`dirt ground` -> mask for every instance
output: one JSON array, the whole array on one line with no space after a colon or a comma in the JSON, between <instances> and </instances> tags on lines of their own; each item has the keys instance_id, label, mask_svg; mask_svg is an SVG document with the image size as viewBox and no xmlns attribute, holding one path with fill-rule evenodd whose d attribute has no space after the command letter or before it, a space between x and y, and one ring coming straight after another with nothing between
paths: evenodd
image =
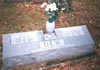
<instances>
[{"instance_id":1,"label":"dirt ground","mask_svg":"<svg viewBox=\"0 0 100 70\"><path fill-rule=\"evenodd\" d=\"M67 27L82 25L87 25L87 26L92 37L95 42L95 55L94 55L87 59L85 58L82 60L73 61L69 60L62 63L57 64L41 68L37 69L40 70L100 70L100 0L73 0L73 2L74 12L65 14L61 13L58 15L60 15L56 22L56 28ZM44 32L46 32L45 27L45 23L47 19L47 15L46 17L44 10L40 8L40 4L35 4L32 2L26 2L22 3L0 3L0 61L2 58L2 34L12 33L17 32L23 32L37 30L44 30ZM35 70L33 69L32 68L32 64L31 66L21 67L14 68L13 70ZM2 62L1 60L0 65L2 68Z\"/></svg>"}]
</instances>

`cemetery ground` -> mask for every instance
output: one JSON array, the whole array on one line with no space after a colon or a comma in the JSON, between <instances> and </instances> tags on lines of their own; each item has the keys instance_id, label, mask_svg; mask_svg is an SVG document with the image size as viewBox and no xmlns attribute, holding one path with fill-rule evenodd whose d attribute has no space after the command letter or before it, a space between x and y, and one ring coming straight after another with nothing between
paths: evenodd
<instances>
[{"instance_id":1,"label":"cemetery ground","mask_svg":"<svg viewBox=\"0 0 100 70\"><path fill-rule=\"evenodd\" d=\"M95 49L94 54L86 56L87 57L80 57L76 59L77 58L69 59L65 60L60 63L54 64L50 64L48 63L46 67L40 68L35 70L38 70L100 70L100 4L100 0L73 0L73 2L74 12L65 14L61 13L58 15L60 15L58 19L56 21L56 28L68 27L82 25L87 25L87 26L92 37L95 42ZM40 4L35 4L32 2L26 2L22 3L0 3L0 67L1 69L3 65L2 62L2 34L12 33L17 32L22 32L38 30L44 30L44 32L46 32L45 27L45 23L47 19L47 15L46 17L44 10L40 8ZM32 69L33 65L33 64L30 65L22 66L11 69L12 70L33 70L35 69Z\"/></svg>"}]
</instances>

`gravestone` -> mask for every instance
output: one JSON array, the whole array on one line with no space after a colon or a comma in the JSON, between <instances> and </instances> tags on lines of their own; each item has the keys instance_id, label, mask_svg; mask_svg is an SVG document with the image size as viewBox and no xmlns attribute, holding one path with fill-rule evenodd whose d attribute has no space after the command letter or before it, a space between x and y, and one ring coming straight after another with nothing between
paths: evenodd
<instances>
[{"instance_id":1,"label":"gravestone","mask_svg":"<svg viewBox=\"0 0 100 70\"><path fill-rule=\"evenodd\" d=\"M18 66L28 64L34 63L33 64L46 61L58 59L63 58L67 58L75 56L80 56L93 53L94 49L94 42L91 37L86 26L84 25L82 26L77 26L73 27L61 28L55 29L55 34L56 36L54 38L50 39L50 40L46 38L47 34L43 34L43 31L41 30L37 31L23 32L18 33L4 34L3 37L3 61L4 65L6 68Z\"/></svg>"}]
</instances>

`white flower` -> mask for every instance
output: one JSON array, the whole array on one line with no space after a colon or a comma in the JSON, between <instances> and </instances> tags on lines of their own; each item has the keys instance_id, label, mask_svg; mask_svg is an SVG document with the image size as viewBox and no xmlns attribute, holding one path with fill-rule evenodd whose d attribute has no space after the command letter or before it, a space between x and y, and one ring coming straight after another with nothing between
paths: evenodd
<instances>
[{"instance_id":1,"label":"white flower","mask_svg":"<svg viewBox=\"0 0 100 70\"><path fill-rule=\"evenodd\" d=\"M65 10L67 8L63 8L60 10Z\"/></svg>"},{"instance_id":2,"label":"white flower","mask_svg":"<svg viewBox=\"0 0 100 70\"><path fill-rule=\"evenodd\" d=\"M43 8L48 5L47 4L45 1L41 6L41 8Z\"/></svg>"},{"instance_id":3,"label":"white flower","mask_svg":"<svg viewBox=\"0 0 100 70\"><path fill-rule=\"evenodd\" d=\"M50 11L48 10L52 11L55 11L59 9L57 8L55 3L51 3L53 4L48 4L45 10L46 11Z\"/></svg>"}]
</instances>

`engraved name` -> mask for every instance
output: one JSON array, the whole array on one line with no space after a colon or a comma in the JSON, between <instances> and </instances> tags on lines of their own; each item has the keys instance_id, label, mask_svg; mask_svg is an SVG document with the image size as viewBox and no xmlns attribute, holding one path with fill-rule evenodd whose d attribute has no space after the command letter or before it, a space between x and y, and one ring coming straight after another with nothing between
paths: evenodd
<instances>
[{"instance_id":1,"label":"engraved name","mask_svg":"<svg viewBox=\"0 0 100 70\"><path fill-rule=\"evenodd\" d=\"M61 46L65 45L64 40L62 39L58 40L52 40L40 42L40 46L41 48L52 47Z\"/></svg>"}]
</instances>

